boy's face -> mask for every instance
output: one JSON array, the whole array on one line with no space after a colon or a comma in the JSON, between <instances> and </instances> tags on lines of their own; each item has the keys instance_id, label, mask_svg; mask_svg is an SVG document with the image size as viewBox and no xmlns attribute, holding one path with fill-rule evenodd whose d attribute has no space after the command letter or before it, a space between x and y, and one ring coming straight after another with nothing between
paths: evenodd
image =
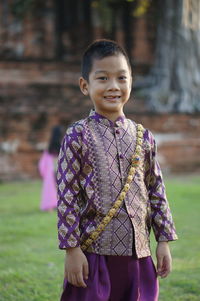
<instances>
[{"instance_id":1,"label":"boy's face","mask_svg":"<svg viewBox=\"0 0 200 301\"><path fill-rule=\"evenodd\" d=\"M102 59L95 59L89 76L89 80L87 81L81 77L80 80L80 88L84 95L89 95L94 105L96 112L112 120L123 114L123 108L124 104L128 101L130 95L132 83L131 71L128 65L125 57L121 54L115 55L106 57Z\"/></svg>"}]
</instances>

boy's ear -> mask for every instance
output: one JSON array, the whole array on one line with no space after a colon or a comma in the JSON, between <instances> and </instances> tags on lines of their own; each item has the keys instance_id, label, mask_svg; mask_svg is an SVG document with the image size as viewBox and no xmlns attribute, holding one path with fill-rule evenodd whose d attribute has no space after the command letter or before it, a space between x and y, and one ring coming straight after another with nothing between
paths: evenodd
<instances>
[{"instance_id":1,"label":"boy's ear","mask_svg":"<svg viewBox=\"0 0 200 301\"><path fill-rule=\"evenodd\" d=\"M86 80L82 77L80 77L79 80L79 86L81 91L84 95L88 95L88 84L87 80Z\"/></svg>"}]
</instances>

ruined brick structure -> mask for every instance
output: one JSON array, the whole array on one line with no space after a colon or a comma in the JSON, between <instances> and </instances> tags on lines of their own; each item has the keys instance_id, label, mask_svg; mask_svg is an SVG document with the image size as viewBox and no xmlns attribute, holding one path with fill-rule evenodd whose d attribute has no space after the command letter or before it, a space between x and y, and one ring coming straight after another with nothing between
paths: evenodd
<instances>
[{"instance_id":1,"label":"ruined brick structure","mask_svg":"<svg viewBox=\"0 0 200 301\"><path fill-rule=\"evenodd\" d=\"M103 35L103 31L99 26L93 27L90 37L84 38L84 34L88 29L87 24L81 28L82 17L80 16L78 36L72 29L73 21L63 25L62 30L62 48L58 47L61 40L58 41L58 34L57 8L53 0L46 1L40 14L29 15L21 21L14 17L10 9L11 0L3 0L0 4L0 141L0 180L19 179L34 177L38 177L37 164L43 150L47 147L52 126L60 123L65 128L73 121L87 116L91 108L90 100L81 95L78 85L80 54L88 41ZM127 116L134 119L153 131L157 138L159 150L159 158L164 170L174 172L191 172L200 170L200 140L199 136L200 128L200 119L198 115L175 114L151 115L146 111L144 100L134 97L134 92L126 108ZM134 63L134 71L135 75L146 72L153 61L153 43L152 30L149 31L147 17L136 19L133 24L129 24L132 42L129 46L129 52ZM118 28L115 34L116 39L126 46L126 36ZM77 5L83 2L76 0ZM78 25L74 24L76 31Z\"/></svg>"}]
</instances>

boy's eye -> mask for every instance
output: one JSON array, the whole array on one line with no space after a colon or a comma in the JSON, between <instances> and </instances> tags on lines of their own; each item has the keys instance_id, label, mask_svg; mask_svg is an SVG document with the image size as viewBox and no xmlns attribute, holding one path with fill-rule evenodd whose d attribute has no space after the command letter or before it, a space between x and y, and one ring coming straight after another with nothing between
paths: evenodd
<instances>
[{"instance_id":1,"label":"boy's eye","mask_svg":"<svg viewBox=\"0 0 200 301\"><path fill-rule=\"evenodd\" d=\"M97 79L102 80L107 80L107 77L105 76L100 76L102 77L98 77Z\"/></svg>"},{"instance_id":2,"label":"boy's eye","mask_svg":"<svg viewBox=\"0 0 200 301\"><path fill-rule=\"evenodd\" d=\"M122 80L126 80L128 78L125 76L119 76L119 79Z\"/></svg>"}]
</instances>

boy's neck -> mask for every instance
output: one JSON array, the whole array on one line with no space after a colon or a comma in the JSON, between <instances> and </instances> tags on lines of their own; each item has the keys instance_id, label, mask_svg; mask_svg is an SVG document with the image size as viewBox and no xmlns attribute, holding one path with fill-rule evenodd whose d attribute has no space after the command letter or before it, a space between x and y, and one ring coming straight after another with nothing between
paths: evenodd
<instances>
[{"instance_id":1,"label":"boy's neck","mask_svg":"<svg viewBox=\"0 0 200 301\"><path fill-rule=\"evenodd\" d=\"M120 117L124 116L124 112L123 111L119 113L120 112L112 113L108 114L110 113L102 113L97 110L95 110L96 112L97 113L113 122L114 122Z\"/></svg>"}]
</instances>

